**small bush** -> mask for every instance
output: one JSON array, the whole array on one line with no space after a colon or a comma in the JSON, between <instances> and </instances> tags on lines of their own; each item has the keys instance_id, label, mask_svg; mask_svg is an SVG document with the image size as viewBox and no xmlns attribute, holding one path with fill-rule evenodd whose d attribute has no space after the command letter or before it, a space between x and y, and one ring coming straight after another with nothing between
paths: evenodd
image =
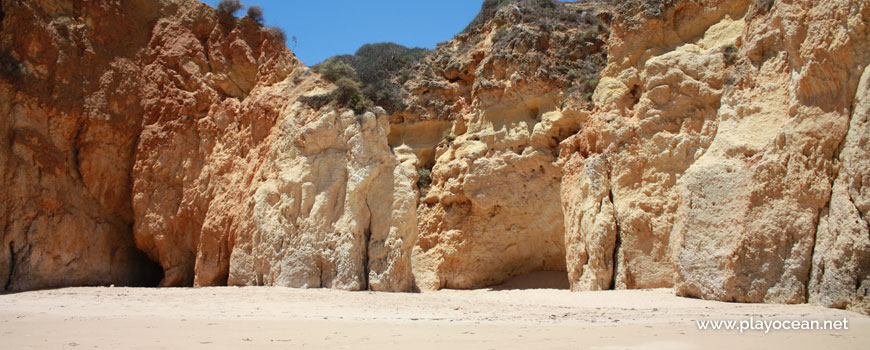
<instances>
[{"instance_id":1,"label":"small bush","mask_svg":"<svg viewBox=\"0 0 870 350\"><path fill-rule=\"evenodd\" d=\"M494 15L500 7L513 1L514 0L484 0L481 6L481 10L462 32L462 33L466 33L477 27L481 25L494 16Z\"/></svg>"},{"instance_id":2,"label":"small bush","mask_svg":"<svg viewBox=\"0 0 870 350\"><path fill-rule=\"evenodd\" d=\"M269 26L264 29L266 32L282 43L286 43L286 35L284 31L280 27L276 26Z\"/></svg>"},{"instance_id":3,"label":"small bush","mask_svg":"<svg viewBox=\"0 0 870 350\"><path fill-rule=\"evenodd\" d=\"M564 15L558 2L554 0L485 0L482 5L480 11L461 33L468 33L485 23L490 19L495 17L499 10L506 5L511 4L516 5L517 9L520 10L523 22L538 22L550 20L554 18L562 18Z\"/></svg>"},{"instance_id":4,"label":"small bush","mask_svg":"<svg viewBox=\"0 0 870 350\"><path fill-rule=\"evenodd\" d=\"M379 43L375 44L366 44L359 49L348 62L356 71L365 96L391 113L403 109L403 91L401 86L413 75L409 72L415 64L424 58L427 50L418 48L409 48L393 43Z\"/></svg>"},{"instance_id":5,"label":"small bush","mask_svg":"<svg viewBox=\"0 0 870 350\"><path fill-rule=\"evenodd\" d=\"M726 65L732 65L736 63L738 59L738 51L737 47L733 44L728 44L730 45L725 46L723 50L723 55Z\"/></svg>"},{"instance_id":6,"label":"small bush","mask_svg":"<svg viewBox=\"0 0 870 350\"><path fill-rule=\"evenodd\" d=\"M263 16L263 11L261 7L256 5L255 5L248 7L247 13L247 17L251 18L252 19L261 24L262 24L264 19Z\"/></svg>"},{"instance_id":7,"label":"small bush","mask_svg":"<svg viewBox=\"0 0 870 350\"><path fill-rule=\"evenodd\" d=\"M244 7L240 0L220 0L217 6L217 10L221 15L226 16L231 16L238 11Z\"/></svg>"},{"instance_id":8,"label":"small bush","mask_svg":"<svg viewBox=\"0 0 870 350\"><path fill-rule=\"evenodd\" d=\"M365 97L360 90L359 83L348 78L341 78L334 82L337 86L336 95L336 100L339 104L352 109L357 113L361 113L372 107L371 101L366 98Z\"/></svg>"},{"instance_id":9,"label":"small bush","mask_svg":"<svg viewBox=\"0 0 870 350\"><path fill-rule=\"evenodd\" d=\"M337 93L338 98L339 96L339 102L346 102L356 94L359 90L359 84L351 79L345 78L341 78L334 82L338 88Z\"/></svg>"},{"instance_id":10,"label":"small bush","mask_svg":"<svg viewBox=\"0 0 870 350\"><path fill-rule=\"evenodd\" d=\"M418 187L421 191L426 190L430 187L431 183L431 169L425 168L419 168L418 171L418 179L417 183Z\"/></svg>"},{"instance_id":11,"label":"small bush","mask_svg":"<svg viewBox=\"0 0 870 350\"><path fill-rule=\"evenodd\" d=\"M335 82L342 78L347 78L354 81L358 79L355 69L345 62L342 56L330 58L323 62L313 67L315 71L319 73L328 80Z\"/></svg>"},{"instance_id":12,"label":"small bush","mask_svg":"<svg viewBox=\"0 0 870 350\"><path fill-rule=\"evenodd\" d=\"M360 80L364 85L373 84L384 80L421 60L425 55L428 50L417 48L409 48L393 43L386 43L368 44L364 45L357 50L354 55L354 59L351 63L359 75Z\"/></svg>"},{"instance_id":13,"label":"small bush","mask_svg":"<svg viewBox=\"0 0 870 350\"><path fill-rule=\"evenodd\" d=\"M543 9L556 9L557 5L555 1L553 0L536 0L535 2L537 6Z\"/></svg>"},{"instance_id":14,"label":"small bush","mask_svg":"<svg viewBox=\"0 0 870 350\"><path fill-rule=\"evenodd\" d=\"M593 40L597 38L599 34L599 31L597 27L595 28L591 28L586 30L582 32L580 37L581 41L588 41Z\"/></svg>"},{"instance_id":15,"label":"small bush","mask_svg":"<svg viewBox=\"0 0 870 350\"><path fill-rule=\"evenodd\" d=\"M409 48L393 43L364 44L354 55L344 55L332 57L313 67L320 74L326 79L335 82L345 78L355 82L364 99L359 100L368 104L380 106L390 113L404 109L403 100L406 94L401 86L412 76L411 70L414 65L425 57L427 50L418 48ZM358 111L365 108L348 105Z\"/></svg>"},{"instance_id":16,"label":"small bush","mask_svg":"<svg viewBox=\"0 0 870 350\"><path fill-rule=\"evenodd\" d=\"M585 91L594 91L597 87L599 80L597 79L588 79L583 82L583 87Z\"/></svg>"},{"instance_id":17,"label":"small bush","mask_svg":"<svg viewBox=\"0 0 870 350\"><path fill-rule=\"evenodd\" d=\"M492 39L493 42L499 42L504 38L507 36L507 30L506 26L503 25L498 27Z\"/></svg>"}]
</instances>

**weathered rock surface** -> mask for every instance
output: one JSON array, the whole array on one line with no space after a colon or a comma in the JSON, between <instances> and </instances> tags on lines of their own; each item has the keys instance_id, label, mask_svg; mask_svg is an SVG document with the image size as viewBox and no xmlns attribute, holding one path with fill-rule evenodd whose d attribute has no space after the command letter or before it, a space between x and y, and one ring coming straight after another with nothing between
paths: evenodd
<instances>
[{"instance_id":1,"label":"weathered rock surface","mask_svg":"<svg viewBox=\"0 0 870 350\"><path fill-rule=\"evenodd\" d=\"M556 165L558 142L578 130L587 113L577 110L589 105L583 91L585 80L594 80L604 61L603 42L599 36L607 27L596 17L594 7L578 4L566 5L557 16L545 9L528 4L522 7L503 6L493 13L491 18L439 48L430 56L416 78L409 83L411 90L407 111L394 116L392 144L401 158L416 165L425 179L420 187L419 236L414 251L414 273L418 287L423 290L445 288L479 288L498 284L514 276L535 271L565 271L564 225L559 195L561 172ZM549 32L543 28L537 16L559 17Z\"/></svg>"},{"instance_id":2,"label":"weathered rock surface","mask_svg":"<svg viewBox=\"0 0 870 350\"><path fill-rule=\"evenodd\" d=\"M410 172L399 164L387 145L388 117L369 113L355 116L353 112L322 111L318 114L312 114L297 103L283 111L276 138L265 156L268 160L255 176L261 179L253 195L253 231L250 236L237 236L237 248L232 252L229 283L241 285L280 285L296 287L328 287L352 290L368 289L390 291L411 291L413 284L410 261L410 249L416 237L416 197Z\"/></svg>"},{"instance_id":3,"label":"weathered rock surface","mask_svg":"<svg viewBox=\"0 0 870 350\"><path fill-rule=\"evenodd\" d=\"M815 2L777 3L768 10L756 3L747 15L747 26L741 38L733 88L723 97L716 137L706 152L686 173L682 180L680 213L675 234L676 289L678 294L733 301L794 303L805 302L820 215L831 202L831 187L842 164L837 151L847 134L859 79L870 58L867 47L870 5L865 2L819 1ZM840 252L816 250L817 259ZM839 206L828 209L834 217L842 215ZM870 169L865 168L856 172L866 174Z\"/></svg>"},{"instance_id":4,"label":"weathered rock surface","mask_svg":"<svg viewBox=\"0 0 870 350\"><path fill-rule=\"evenodd\" d=\"M865 185L870 183L870 116L870 69L865 67L857 89L851 111L849 130L839 152L839 169L827 207L820 212L819 224L815 239L809 288L809 302L829 307L844 308L870 315L870 223L870 186Z\"/></svg>"},{"instance_id":5,"label":"weathered rock surface","mask_svg":"<svg viewBox=\"0 0 870 350\"><path fill-rule=\"evenodd\" d=\"M156 21L147 47L143 48L143 82L140 102L144 115L131 174L134 222L133 229L137 246L165 268L162 286L205 285L225 285L228 277L230 255L235 235L250 229L247 219L250 209L245 206L250 200L249 186L253 185L251 173L266 160L263 155L269 147L268 138L286 96L279 91L292 88L280 83L295 69L298 76L304 68L286 48L248 19L219 18L207 5L196 2L195 6L183 6Z\"/></svg>"},{"instance_id":6,"label":"weathered rock surface","mask_svg":"<svg viewBox=\"0 0 870 350\"><path fill-rule=\"evenodd\" d=\"M747 2L720 2L707 4L686 3L675 9L656 9L658 16L649 18L642 8L629 6L618 12L611 28L610 57L594 97L597 109L581 131L563 142L562 154L563 172L562 197L566 219L566 249L571 252L567 261L573 289L651 288L672 286L674 273L671 252L671 235L680 201L677 183L686 170L702 155L716 134L716 116L725 87L724 80L728 67L723 52L733 44L739 34ZM650 32L658 34L644 41Z\"/></svg>"},{"instance_id":7,"label":"weathered rock surface","mask_svg":"<svg viewBox=\"0 0 870 350\"><path fill-rule=\"evenodd\" d=\"M188 28L170 18L158 23L148 51L156 60L145 69L162 89L148 90L144 101L146 114L133 171L134 232L137 245L163 266L166 274L160 285L271 285L402 291L411 290L410 248L416 233L413 205L415 201L410 177L403 172L387 147L387 118L370 114L360 116L327 107L317 110L298 101L303 94L329 88L295 59L284 46L249 20L236 20L236 26L229 31L225 19L216 18L210 26ZM208 18L193 20L198 24L210 24Z\"/></svg>"},{"instance_id":8,"label":"weathered rock surface","mask_svg":"<svg viewBox=\"0 0 870 350\"><path fill-rule=\"evenodd\" d=\"M863 122L859 105L866 93L857 88L858 79L868 62L868 4L855 1L781 2L733 1L670 2L621 7L611 26L609 63L595 92L596 109L580 132L563 142L562 159L564 174L562 186L569 274L574 289L629 288L672 286L681 295L729 301L798 303L808 301L861 310L866 292L867 249L866 221L854 220L864 213L849 201L848 190L860 194L860 181L870 170L860 159L867 151L846 151L862 147ZM841 190L830 189L836 178Z\"/></svg>"},{"instance_id":9,"label":"weathered rock surface","mask_svg":"<svg viewBox=\"0 0 870 350\"><path fill-rule=\"evenodd\" d=\"M251 20L218 16L208 5L193 1L133 1L123 4L108 3L77 10L73 3L49 4L35 1L4 5L3 38L4 77L0 90L1 102L10 117L2 120L2 186L2 287L10 291L70 285L156 283L160 274L137 247L163 268L162 286L246 284L252 285L325 286L348 289L411 290L410 248L416 236L416 196L409 172L400 166L387 145L388 121L385 115L356 115L329 107L318 110L297 102L302 94L330 88L298 61L273 35ZM13 30L35 26L33 42ZM128 23L130 34L103 26L120 22Z\"/></svg>"},{"instance_id":10,"label":"weathered rock surface","mask_svg":"<svg viewBox=\"0 0 870 350\"><path fill-rule=\"evenodd\" d=\"M134 247L131 229L133 221L130 197L130 173L142 110L135 98L139 81L136 49L148 42L147 23L160 15L158 9L149 2L128 3L3 1L0 19L0 55L2 74L0 85L0 245L0 292L74 285L117 284L142 284L159 277L159 271ZM115 23L128 23L122 29L115 28ZM138 13L136 17L126 17L130 13Z\"/></svg>"}]
</instances>

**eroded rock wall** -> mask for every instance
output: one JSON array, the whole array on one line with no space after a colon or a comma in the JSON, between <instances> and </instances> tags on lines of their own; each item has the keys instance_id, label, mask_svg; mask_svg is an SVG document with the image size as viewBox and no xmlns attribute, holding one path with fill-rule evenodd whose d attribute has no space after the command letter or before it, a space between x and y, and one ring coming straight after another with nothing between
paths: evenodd
<instances>
[{"instance_id":1,"label":"eroded rock wall","mask_svg":"<svg viewBox=\"0 0 870 350\"><path fill-rule=\"evenodd\" d=\"M681 177L708 148L717 131L717 114L722 96L727 88L725 78L730 68L725 53L734 43L743 27L743 17L748 5L748 1L720 1L704 3L685 2L673 7L653 8L649 11L627 4L618 11L611 28L608 64L593 97L597 109L580 132L562 142L561 160L563 172L562 197L566 219L566 243L569 251L568 264L572 289L643 288L671 287L674 282L671 236L680 202L678 184Z\"/></svg>"},{"instance_id":2,"label":"eroded rock wall","mask_svg":"<svg viewBox=\"0 0 870 350\"><path fill-rule=\"evenodd\" d=\"M133 169L134 233L137 245L165 268L164 286L267 285L408 291L411 287L409 247L415 238L414 213L405 203L413 201L410 181L388 149L386 116L358 115L328 105L317 109L299 101L304 94L333 88L297 61L284 46L251 20L218 17L208 8L205 18L185 19L195 14L179 13L180 21L172 17L159 20L146 53L149 60L144 72L158 89L147 89L143 102L146 111Z\"/></svg>"},{"instance_id":3,"label":"eroded rock wall","mask_svg":"<svg viewBox=\"0 0 870 350\"><path fill-rule=\"evenodd\" d=\"M299 62L273 34L249 18L232 18L196 1L167 0L93 3L24 1L3 3L3 77L0 89L5 116L0 122L4 148L0 152L3 194L0 266L3 290L12 291L61 286L103 284L159 284L163 286L274 285L405 291L413 289L409 250L416 236L416 195L407 169L400 166L387 144L388 122L384 113L355 115L333 105L317 108L296 101L305 93L335 89ZM25 36L15 28L34 28Z\"/></svg>"},{"instance_id":4,"label":"eroded rock wall","mask_svg":"<svg viewBox=\"0 0 870 350\"><path fill-rule=\"evenodd\" d=\"M357 116L351 111L342 112L329 110L311 113L297 103L286 109L279 125L275 141L266 154L267 162L255 175L261 181L253 190L252 233L236 237L237 247L232 252L229 283L235 285L279 285L295 287L327 287L354 290L410 291L413 286L410 261L410 249L416 237L415 193L409 170L399 164L387 145L388 119L386 115L369 113Z\"/></svg>"},{"instance_id":5,"label":"eroded rock wall","mask_svg":"<svg viewBox=\"0 0 870 350\"><path fill-rule=\"evenodd\" d=\"M676 229L675 256L678 294L733 301L794 303L807 301L807 290L814 254L818 257L836 253L814 248L821 213L830 205L832 184L843 167L839 149L849 130L859 79L868 62L868 30L866 23L870 15L870 5L860 1L777 2L768 9L756 3L747 16L747 26L741 38L734 87L723 97L717 134L709 149L683 177L679 222Z\"/></svg>"},{"instance_id":6,"label":"eroded rock wall","mask_svg":"<svg viewBox=\"0 0 870 350\"><path fill-rule=\"evenodd\" d=\"M392 116L394 135L391 141L399 157L418 168L420 196L418 214L419 237L413 253L413 266L417 287L423 290L446 288L480 288L498 284L516 275L534 271L565 271L564 225L560 199L561 171L556 164L559 142L579 129L588 113L582 110L590 104L588 82L594 81L605 59L604 42L607 26L599 17L602 12L592 5L572 4L550 9L525 2L517 6L502 6L489 19L459 35L430 54L417 76L406 85L411 92L405 112Z\"/></svg>"},{"instance_id":7,"label":"eroded rock wall","mask_svg":"<svg viewBox=\"0 0 870 350\"><path fill-rule=\"evenodd\" d=\"M680 295L728 301L797 303L809 300L831 306L865 309L867 256L866 220L854 220L861 215L860 202L858 178L866 177L868 167L859 165L866 150L849 152L863 142L862 92L857 83L868 62L868 4L858 1L755 2L734 0L720 1L643 3L619 7L611 28L609 61L594 96L597 108L581 131L563 142L561 161L563 165L562 197L565 215L569 275L574 289L629 288L673 286Z\"/></svg>"},{"instance_id":8,"label":"eroded rock wall","mask_svg":"<svg viewBox=\"0 0 870 350\"><path fill-rule=\"evenodd\" d=\"M870 70L865 66L855 96L851 110L851 118L846 138L838 150L839 168L827 206L821 210L815 238L809 287L809 302L829 307L844 308L870 315L870 240L870 216L867 211L870 207L870 190L866 184L870 183L870 153L867 148L870 144Z\"/></svg>"},{"instance_id":9,"label":"eroded rock wall","mask_svg":"<svg viewBox=\"0 0 870 350\"><path fill-rule=\"evenodd\" d=\"M269 146L269 135L285 100L284 90L292 91L293 85L282 81L301 75L304 68L283 45L250 20L220 17L204 3L182 8L156 21L149 44L143 51L143 79L148 83L143 86L141 103L144 113L132 171L133 228L137 246L162 265L165 272L162 286L209 285L225 285L228 277L230 252L236 235L249 229L245 218L249 211L245 204L250 201L249 187L253 182L252 173L265 161L264 154Z\"/></svg>"},{"instance_id":10,"label":"eroded rock wall","mask_svg":"<svg viewBox=\"0 0 870 350\"><path fill-rule=\"evenodd\" d=\"M3 1L0 35L0 54L2 73L0 84L0 194L0 291L15 291L73 285L138 284L160 279L158 270L134 247L131 228L133 221L130 197L130 173L142 109L135 98L140 83L136 50L147 44L149 23L160 15L160 7L144 2L119 3L59 1L53 2ZM123 28L115 28L114 23L127 23Z\"/></svg>"}]
</instances>

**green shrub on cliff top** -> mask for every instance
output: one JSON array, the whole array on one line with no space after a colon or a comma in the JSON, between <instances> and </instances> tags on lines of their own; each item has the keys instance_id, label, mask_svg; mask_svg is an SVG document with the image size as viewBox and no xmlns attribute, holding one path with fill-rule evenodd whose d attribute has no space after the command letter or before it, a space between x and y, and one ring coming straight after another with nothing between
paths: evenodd
<instances>
[{"instance_id":1,"label":"green shrub on cliff top","mask_svg":"<svg viewBox=\"0 0 870 350\"><path fill-rule=\"evenodd\" d=\"M321 74L325 78L333 82L335 82L342 78L346 78L357 81L358 79L356 71L351 65L347 64L341 56L337 56L328 59L322 63L314 66L314 70Z\"/></svg>"},{"instance_id":2,"label":"green shrub on cliff top","mask_svg":"<svg viewBox=\"0 0 870 350\"><path fill-rule=\"evenodd\" d=\"M354 55L344 55L332 57L314 67L315 70L328 80L336 83L342 79L347 79L356 83L363 99L357 102L345 101L352 105L344 104L356 110L365 105L377 105L392 113L403 108L404 93L402 86L411 76L410 69L425 56L427 50L419 48L409 48L393 43L364 44ZM345 90L351 90L350 85L345 82Z\"/></svg>"},{"instance_id":3,"label":"green shrub on cliff top","mask_svg":"<svg viewBox=\"0 0 870 350\"><path fill-rule=\"evenodd\" d=\"M352 109L357 113L361 113L374 106L371 101L363 95L360 89L359 83L348 78L340 78L335 83L337 87L336 94L336 99L339 104Z\"/></svg>"}]
</instances>

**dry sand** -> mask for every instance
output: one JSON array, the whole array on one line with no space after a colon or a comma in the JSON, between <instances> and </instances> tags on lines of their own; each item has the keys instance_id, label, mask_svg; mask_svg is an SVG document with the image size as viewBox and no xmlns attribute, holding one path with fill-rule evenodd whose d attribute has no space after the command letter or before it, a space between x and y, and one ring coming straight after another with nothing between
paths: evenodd
<instances>
[{"instance_id":1,"label":"dry sand","mask_svg":"<svg viewBox=\"0 0 870 350\"><path fill-rule=\"evenodd\" d=\"M0 295L0 349L150 349L331 348L374 349L388 348L433 349L473 348L478 349L526 348L603 349L777 349L870 349L870 318L855 313L807 305L734 304L675 297L670 289L590 292L573 293L557 289L511 289L528 287L521 278L496 289L466 291L448 290L421 294L357 292L316 289L307 290L271 287L172 288L71 288ZM695 320L722 319L746 320L750 318L770 320L803 320L848 319L849 330L749 331L699 331Z\"/></svg>"}]
</instances>

